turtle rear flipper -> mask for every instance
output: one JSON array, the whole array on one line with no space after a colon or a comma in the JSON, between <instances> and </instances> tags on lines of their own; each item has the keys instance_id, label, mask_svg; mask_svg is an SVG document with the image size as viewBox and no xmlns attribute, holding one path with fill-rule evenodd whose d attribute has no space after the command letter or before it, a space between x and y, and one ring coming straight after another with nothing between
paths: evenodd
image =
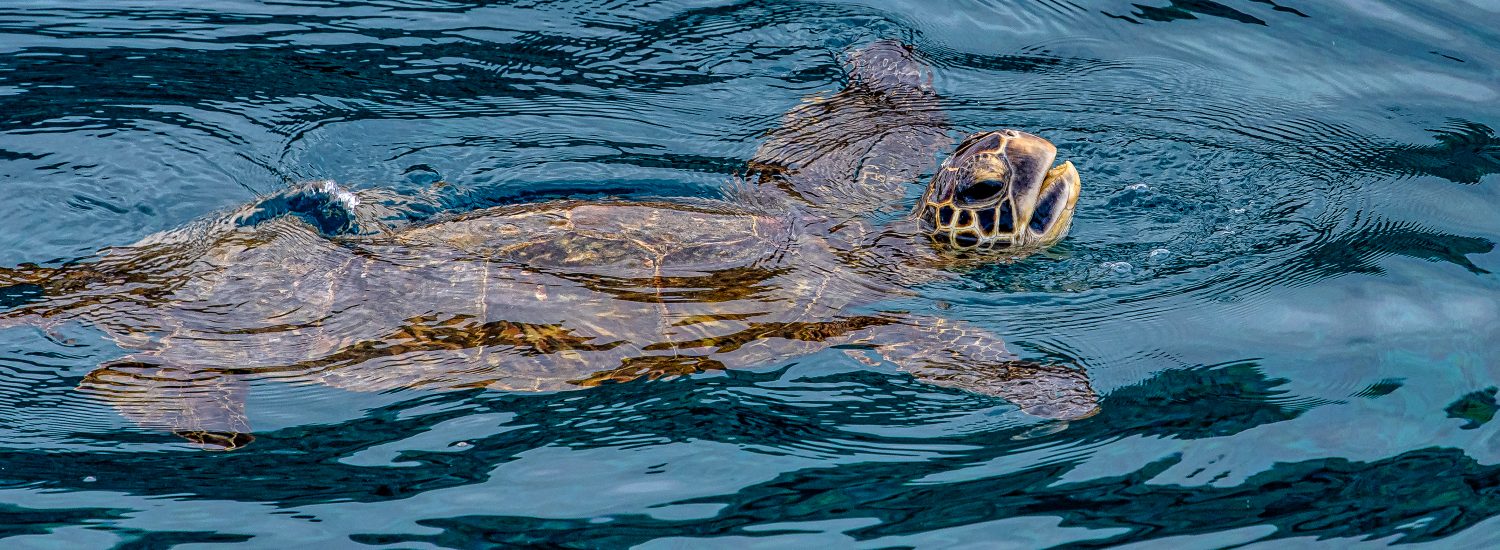
<instances>
[{"instance_id":1,"label":"turtle rear flipper","mask_svg":"<svg viewBox=\"0 0 1500 550\"><path fill-rule=\"evenodd\" d=\"M881 356L921 380L937 385L1005 398L1031 416L1060 420L1076 420L1099 413L1098 396L1089 383L1086 373L1080 369L1021 360L1006 351L1002 339L989 332L961 322L937 318L908 318L902 323L880 327L875 334L876 349Z\"/></svg>"},{"instance_id":2,"label":"turtle rear flipper","mask_svg":"<svg viewBox=\"0 0 1500 550\"><path fill-rule=\"evenodd\" d=\"M11 309L43 300L45 294L45 289L39 285L30 283L0 286L0 311Z\"/></svg>"},{"instance_id":3,"label":"turtle rear flipper","mask_svg":"<svg viewBox=\"0 0 1500 550\"><path fill-rule=\"evenodd\" d=\"M137 358L128 358L103 365L86 376L78 389L105 398L126 418L142 426L169 431L208 450L234 450L245 446L254 440L245 412L245 396L247 388L245 381L218 369L177 367L144 362Z\"/></svg>"},{"instance_id":4,"label":"turtle rear flipper","mask_svg":"<svg viewBox=\"0 0 1500 550\"><path fill-rule=\"evenodd\" d=\"M47 277L38 271L48 269L34 266L23 265L16 268L0 268L0 328L27 324L25 318L32 313L25 310L25 306L44 300L48 290L41 284Z\"/></svg>"},{"instance_id":5,"label":"turtle rear flipper","mask_svg":"<svg viewBox=\"0 0 1500 550\"><path fill-rule=\"evenodd\" d=\"M66 318L70 307L79 304L57 303L55 299L83 289L108 277L105 273L97 270L95 264L74 264L57 267L45 267L32 264L22 264L13 268L0 268L0 329L17 326L39 326Z\"/></svg>"}]
</instances>

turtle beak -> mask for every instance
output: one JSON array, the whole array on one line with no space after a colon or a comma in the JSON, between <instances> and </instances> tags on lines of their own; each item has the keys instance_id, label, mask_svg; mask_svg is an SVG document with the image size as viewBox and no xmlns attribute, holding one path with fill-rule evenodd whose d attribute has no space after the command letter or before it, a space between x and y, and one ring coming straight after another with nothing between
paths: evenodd
<instances>
[{"instance_id":1,"label":"turtle beak","mask_svg":"<svg viewBox=\"0 0 1500 550\"><path fill-rule=\"evenodd\" d=\"M1050 246L1061 240L1070 228L1076 203L1081 191L1081 184L1078 173L1070 161L1066 161L1048 171L1040 187L1038 199L1027 223L1028 240L1042 247Z\"/></svg>"},{"instance_id":2,"label":"turtle beak","mask_svg":"<svg viewBox=\"0 0 1500 550\"><path fill-rule=\"evenodd\" d=\"M1051 141L1014 129L975 134L966 139L935 175L917 209L917 215L929 236L937 243L946 247L960 249L1002 250L1011 253L1025 249L1036 249L1054 244L1066 235L1081 188L1078 173L1070 161L1053 167L1057 151Z\"/></svg>"}]
</instances>

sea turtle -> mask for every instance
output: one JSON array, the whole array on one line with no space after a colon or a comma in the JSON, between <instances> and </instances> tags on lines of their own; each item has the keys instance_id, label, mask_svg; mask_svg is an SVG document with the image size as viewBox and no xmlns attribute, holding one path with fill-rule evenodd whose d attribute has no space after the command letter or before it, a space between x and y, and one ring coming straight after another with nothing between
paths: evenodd
<instances>
[{"instance_id":1,"label":"sea turtle","mask_svg":"<svg viewBox=\"0 0 1500 550\"><path fill-rule=\"evenodd\" d=\"M894 298L912 296L910 286L950 276L955 265L1026 253L1061 239L1070 222L1080 182L1070 162L1051 168L1056 149L1045 139L1011 129L970 135L938 169L914 214L878 223L950 142L928 69L907 45L878 41L847 56L848 87L793 109L763 143L729 199L669 201L573 200L499 206L394 227L387 214L395 196L377 191L350 192L328 181L302 185L220 217L152 236L130 247L107 249L89 261L53 267L26 265L0 271L0 283L16 303L0 313L0 324L46 326L78 319L99 327L131 353L88 374L79 387L112 402L124 416L146 426L169 430L207 448L234 449L253 440L244 409L244 391L253 380L316 382L353 390L489 388L522 391L546 391L768 363L836 347L868 363L888 362L924 381L1004 398L1036 417L1074 419L1094 414L1097 398L1081 370L1016 360L997 337L962 321L880 308ZM955 257L951 249L985 249Z\"/></svg>"}]
</instances>

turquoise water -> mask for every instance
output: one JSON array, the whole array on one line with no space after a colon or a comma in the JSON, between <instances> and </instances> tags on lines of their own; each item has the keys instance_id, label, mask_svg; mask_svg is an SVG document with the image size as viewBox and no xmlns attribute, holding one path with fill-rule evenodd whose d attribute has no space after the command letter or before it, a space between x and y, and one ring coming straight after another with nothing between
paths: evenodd
<instances>
[{"instance_id":1,"label":"turquoise water","mask_svg":"<svg viewBox=\"0 0 1500 550\"><path fill-rule=\"evenodd\" d=\"M402 390L355 392L318 385L254 383L247 394L255 444L230 452L209 452L124 419L108 404L75 389L87 373L127 352L90 324L0 329L0 536L5 547L138 548L240 543L263 547L745 547L1208 547L1371 546L1416 542L1442 548L1500 546L1500 440L1497 429L1500 207L1498 7L1487 1L1419 2L1255 0L792 2L477 2L401 1L19 2L0 3L0 266L58 265L226 211L306 180L331 179L353 188L434 194L444 212L555 198L719 197L789 108L842 86L841 53L881 38L903 39L930 61L954 135L1009 126L1049 137L1081 171L1084 189L1070 238L1048 253L923 286L900 306L965 320L1003 335L1022 358L1082 366L1103 398L1099 415L1065 424L1038 421L1001 400L938 387L829 351L752 368L550 394Z\"/></svg>"}]
</instances>

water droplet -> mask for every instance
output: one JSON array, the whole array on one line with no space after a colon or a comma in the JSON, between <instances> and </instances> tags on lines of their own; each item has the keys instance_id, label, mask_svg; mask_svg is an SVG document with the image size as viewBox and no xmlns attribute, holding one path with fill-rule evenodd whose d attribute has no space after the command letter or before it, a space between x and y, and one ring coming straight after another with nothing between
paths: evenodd
<instances>
[{"instance_id":1,"label":"water droplet","mask_svg":"<svg viewBox=\"0 0 1500 550\"><path fill-rule=\"evenodd\" d=\"M89 483L96 482L97 478L94 476L86 476L82 478L82 482Z\"/></svg>"}]
</instances>

